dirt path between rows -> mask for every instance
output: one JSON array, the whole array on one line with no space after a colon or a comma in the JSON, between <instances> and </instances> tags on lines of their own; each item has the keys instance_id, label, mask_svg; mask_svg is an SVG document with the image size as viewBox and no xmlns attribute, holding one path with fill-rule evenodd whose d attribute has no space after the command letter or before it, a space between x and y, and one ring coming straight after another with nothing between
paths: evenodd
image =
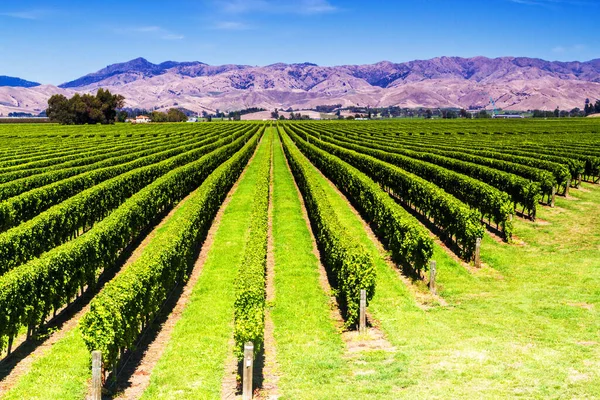
<instances>
[{"instance_id":1,"label":"dirt path between rows","mask_svg":"<svg viewBox=\"0 0 600 400\"><path fill-rule=\"evenodd\" d=\"M141 397L150 383L152 371L162 356L171 338L174 328L181 317L190 300L191 295L196 284L201 275L202 271L225 211L237 189L256 153L256 150L237 180L228 193L215 217L204 241L189 278L172 310L159 329L158 333L154 338L151 343L146 346L140 360L132 371L127 371L128 380L117 384L118 395L113 399L126 400L137 399Z\"/></svg>"}]
</instances>

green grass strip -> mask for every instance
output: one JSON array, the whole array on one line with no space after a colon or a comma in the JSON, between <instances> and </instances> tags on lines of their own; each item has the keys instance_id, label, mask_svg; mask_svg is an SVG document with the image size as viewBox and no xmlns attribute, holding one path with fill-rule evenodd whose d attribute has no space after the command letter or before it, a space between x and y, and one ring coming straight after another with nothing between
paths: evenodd
<instances>
[{"instance_id":1,"label":"green grass strip","mask_svg":"<svg viewBox=\"0 0 600 400\"><path fill-rule=\"evenodd\" d=\"M15 387L3 396L3 400L17 400L28 399L32 400L75 399L82 399L86 396L88 379L91 379L90 356L78 329L74 329L63 338L53 345L49 352L35 361L32 366L31 370L18 381Z\"/></svg>"},{"instance_id":2,"label":"green grass strip","mask_svg":"<svg viewBox=\"0 0 600 400\"><path fill-rule=\"evenodd\" d=\"M271 314L274 325L274 334L277 350L277 360L280 373L279 390L282 395L281 399L337 399L348 398L343 383L350 373L343 358L344 345L331 317L329 299L320 286L319 279L318 261L312 251L313 247L311 234L302 215L301 203L291 173L286 164L277 134L274 145L273 233L274 239L275 278L275 297Z\"/></svg>"}]
</instances>

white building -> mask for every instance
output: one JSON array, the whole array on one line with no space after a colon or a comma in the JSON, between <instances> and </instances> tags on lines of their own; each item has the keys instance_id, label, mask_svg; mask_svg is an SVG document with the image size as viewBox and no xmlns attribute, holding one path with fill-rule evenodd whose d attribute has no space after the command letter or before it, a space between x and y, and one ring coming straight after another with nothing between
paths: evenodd
<instances>
[{"instance_id":1,"label":"white building","mask_svg":"<svg viewBox=\"0 0 600 400\"><path fill-rule=\"evenodd\" d=\"M133 122L136 123L148 123L151 121L150 118L150 117L143 115L139 115L141 116L137 116Z\"/></svg>"}]
</instances>

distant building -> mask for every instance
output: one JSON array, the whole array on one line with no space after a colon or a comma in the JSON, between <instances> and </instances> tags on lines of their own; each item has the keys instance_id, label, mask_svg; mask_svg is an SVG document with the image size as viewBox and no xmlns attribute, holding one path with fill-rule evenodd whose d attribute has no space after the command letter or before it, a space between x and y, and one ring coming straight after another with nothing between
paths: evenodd
<instances>
[{"instance_id":1,"label":"distant building","mask_svg":"<svg viewBox=\"0 0 600 400\"><path fill-rule=\"evenodd\" d=\"M492 115L492 118L497 119L514 119L525 118L521 115L507 114L495 114L497 115Z\"/></svg>"},{"instance_id":2,"label":"distant building","mask_svg":"<svg viewBox=\"0 0 600 400\"><path fill-rule=\"evenodd\" d=\"M196 117L189 117L187 121L187 122L192 123L198 122L198 118Z\"/></svg>"},{"instance_id":3,"label":"distant building","mask_svg":"<svg viewBox=\"0 0 600 400\"><path fill-rule=\"evenodd\" d=\"M139 115L141 116L137 116L134 121L131 122L135 123L147 123L151 122L150 117L143 115Z\"/></svg>"}]
</instances>

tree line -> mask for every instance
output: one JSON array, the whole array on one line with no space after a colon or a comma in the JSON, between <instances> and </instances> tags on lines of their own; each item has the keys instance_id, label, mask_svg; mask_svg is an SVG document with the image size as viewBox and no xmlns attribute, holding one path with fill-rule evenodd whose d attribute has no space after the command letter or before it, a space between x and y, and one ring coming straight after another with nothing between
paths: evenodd
<instances>
[{"instance_id":1,"label":"tree line","mask_svg":"<svg viewBox=\"0 0 600 400\"><path fill-rule=\"evenodd\" d=\"M107 90L100 88L95 95L91 94L76 94L69 99L61 94L57 94L50 97L46 113L51 122L57 122L65 125L98 124L114 124L117 116L117 109L124 107L125 98L120 95L113 95Z\"/></svg>"}]
</instances>

